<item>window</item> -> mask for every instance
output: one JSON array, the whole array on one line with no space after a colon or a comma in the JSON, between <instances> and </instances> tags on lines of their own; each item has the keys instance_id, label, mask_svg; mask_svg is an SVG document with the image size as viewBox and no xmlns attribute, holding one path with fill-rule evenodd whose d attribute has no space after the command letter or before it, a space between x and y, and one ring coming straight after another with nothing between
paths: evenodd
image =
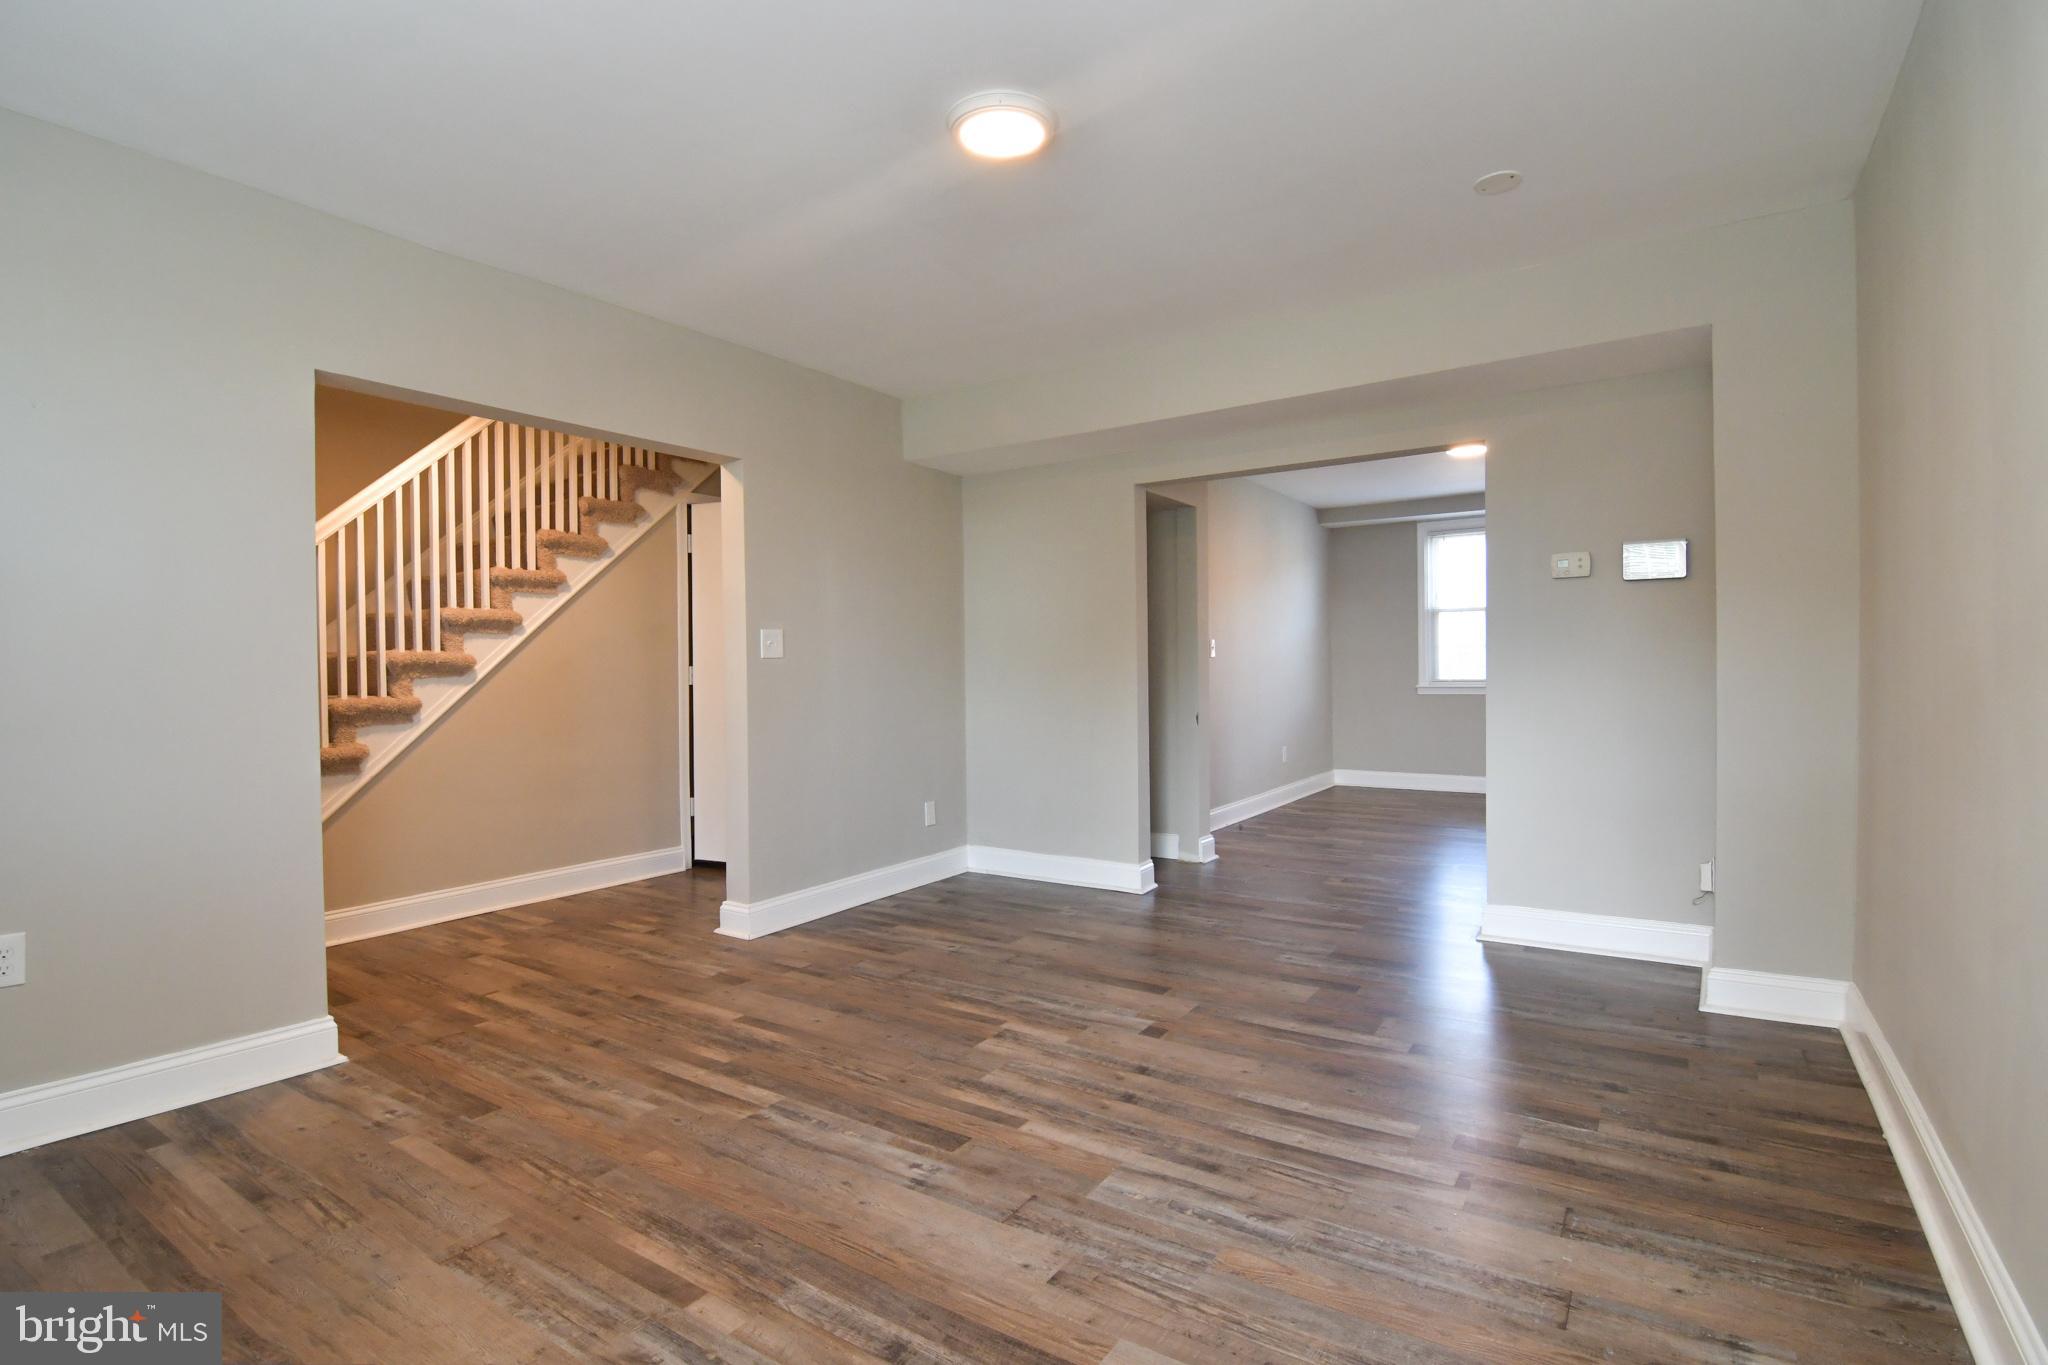
<instances>
[{"instance_id":1,"label":"window","mask_svg":"<svg viewBox=\"0 0 2048 1365\"><path fill-rule=\"evenodd\" d=\"M1486 539L1483 517L1418 522L1420 609L1418 690L1426 694L1483 694L1486 678Z\"/></svg>"}]
</instances>

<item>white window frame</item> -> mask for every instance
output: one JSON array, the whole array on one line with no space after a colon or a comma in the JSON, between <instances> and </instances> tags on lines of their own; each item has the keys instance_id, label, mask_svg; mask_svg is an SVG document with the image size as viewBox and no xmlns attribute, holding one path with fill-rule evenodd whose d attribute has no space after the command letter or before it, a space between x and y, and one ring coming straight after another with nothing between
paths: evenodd
<instances>
[{"instance_id":1,"label":"white window frame","mask_svg":"<svg viewBox=\"0 0 2048 1365\"><path fill-rule=\"evenodd\" d=\"M1429 606L1429 542L1433 536L1454 533L1485 532L1486 522L1484 515L1422 520L1417 522L1418 694L1424 695L1484 696L1487 682L1444 682L1433 678L1435 613ZM1490 675L1490 649L1488 669Z\"/></svg>"}]
</instances>

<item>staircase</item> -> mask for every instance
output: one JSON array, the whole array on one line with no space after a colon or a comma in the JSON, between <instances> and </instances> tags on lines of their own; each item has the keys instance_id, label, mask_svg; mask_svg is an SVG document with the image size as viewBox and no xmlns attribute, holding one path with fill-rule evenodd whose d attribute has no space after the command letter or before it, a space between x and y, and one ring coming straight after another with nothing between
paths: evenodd
<instances>
[{"instance_id":1,"label":"staircase","mask_svg":"<svg viewBox=\"0 0 2048 1365\"><path fill-rule=\"evenodd\" d=\"M715 465L634 446L481 417L465 419L324 517L316 525L316 598L323 819L330 818L611 562L683 503L705 501Z\"/></svg>"}]
</instances>

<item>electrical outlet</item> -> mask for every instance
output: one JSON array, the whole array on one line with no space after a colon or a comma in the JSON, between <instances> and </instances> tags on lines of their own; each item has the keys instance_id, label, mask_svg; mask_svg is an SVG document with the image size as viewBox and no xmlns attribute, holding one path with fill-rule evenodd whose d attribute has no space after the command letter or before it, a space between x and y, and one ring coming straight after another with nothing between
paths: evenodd
<instances>
[{"instance_id":1,"label":"electrical outlet","mask_svg":"<svg viewBox=\"0 0 2048 1365\"><path fill-rule=\"evenodd\" d=\"M26 980L25 933L0 934L0 988L24 984Z\"/></svg>"},{"instance_id":2,"label":"electrical outlet","mask_svg":"<svg viewBox=\"0 0 2048 1365\"><path fill-rule=\"evenodd\" d=\"M1715 866L1712 861L1699 863L1699 892L1704 893L1712 893L1714 889L1714 874Z\"/></svg>"},{"instance_id":3,"label":"electrical outlet","mask_svg":"<svg viewBox=\"0 0 2048 1365\"><path fill-rule=\"evenodd\" d=\"M1280 748L1280 760L1283 764L1289 760L1289 746L1283 744Z\"/></svg>"},{"instance_id":4,"label":"electrical outlet","mask_svg":"<svg viewBox=\"0 0 2048 1365\"><path fill-rule=\"evenodd\" d=\"M926 827L935 826L937 821L935 801L924 801L923 806L923 822Z\"/></svg>"}]
</instances>

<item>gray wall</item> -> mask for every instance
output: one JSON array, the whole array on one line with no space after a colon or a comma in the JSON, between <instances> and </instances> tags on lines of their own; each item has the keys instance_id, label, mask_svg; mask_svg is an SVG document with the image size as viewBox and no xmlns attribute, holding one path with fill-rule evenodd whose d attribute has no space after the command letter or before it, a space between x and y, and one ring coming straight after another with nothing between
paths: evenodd
<instances>
[{"instance_id":1,"label":"gray wall","mask_svg":"<svg viewBox=\"0 0 2048 1365\"><path fill-rule=\"evenodd\" d=\"M1134 486L1490 437L1473 425L1519 409L1517 400L1377 410L1362 416L1308 420L1254 443L1241 432L1201 431L1194 418L1231 405L1281 400L1700 327L1711 327L1715 523L1721 565L1716 584L1717 895L1714 944L1717 965L1840 978L1850 971L1856 844L1858 554L1853 210L1844 203L1417 288L1400 294L1196 331L1071 368L908 403L907 450L938 462L1002 447L1071 458L967 479L969 778L975 842L1127 861L1140 857L1146 823L1142 550ZM1052 445L1083 431L1098 455Z\"/></svg>"},{"instance_id":2,"label":"gray wall","mask_svg":"<svg viewBox=\"0 0 2048 1365\"><path fill-rule=\"evenodd\" d=\"M1201 725L1206 658L1199 514L1194 505L1153 503L1147 513L1148 657L1152 834L1175 836L1182 859L1197 858L1201 838L1209 832L1207 737Z\"/></svg>"},{"instance_id":3,"label":"gray wall","mask_svg":"<svg viewBox=\"0 0 2048 1365\"><path fill-rule=\"evenodd\" d=\"M1418 694L1418 530L1413 522L1328 530L1331 695L1334 768L1341 769L1472 776L1485 774L1486 704L1484 697Z\"/></svg>"},{"instance_id":4,"label":"gray wall","mask_svg":"<svg viewBox=\"0 0 2048 1365\"><path fill-rule=\"evenodd\" d=\"M726 547L747 604L732 633L783 625L788 657L767 663L732 653L733 767L749 778L747 809L734 815L735 898L762 898L961 845L964 804L960 483L902 461L898 400L623 310L467 262L33 120L0 112L1 420L14 443L8 492L30 515L0 545L0 582L62 581L62 592L7 592L0 742L10 778L0 789L0 926L29 932L30 982L0 995L0 1091L320 1017L325 1011L320 824L310 620L314 378L322 370L504 412L737 458L724 496L746 523ZM925 798L937 800L939 825L922 827Z\"/></svg>"},{"instance_id":5,"label":"gray wall","mask_svg":"<svg viewBox=\"0 0 2048 1365\"><path fill-rule=\"evenodd\" d=\"M1326 537L1311 507L1241 478L1211 484L1206 508L1209 635L1216 641L1217 655L1209 660L1209 712L1202 719L1210 740L1211 805L1221 807L1331 769L1331 708L1327 597Z\"/></svg>"},{"instance_id":6,"label":"gray wall","mask_svg":"<svg viewBox=\"0 0 2048 1365\"><path fill-rule=\"evenodd\" d=\"M1495 438L1488 459L1488 898L1491 903L1664 920L1712 922L1712 902L1697 905L1697 864L1715 857L1715 581L1711 391L1705 372L1691 370L1563 391L1549 410ZM1622 582L1618 546L1627 539L1689 538L1692 575L1682 581ZM1594 572L1586 579L1552 580L1550 552L1589 550Z\"/></svg>"},{"instance_id":7,"label":"gray wall","mask_svg":"<svg viewBox=\"0 0 2048 1365\"><path fill-rule=\"evenodd\" d=\"M2037 1322L2048 1321L2048 1183L2040 1179L2048 1103L2041 1062L2048 1049L2048 916L2041 849L2048 822L2047 618L2041 609L2042 543L2048 532L2048 282L2042 234L2048 206L2048 8L2029 0L1929 0L1857 195L1864 501L1861 897L1856 936L1856 982L1911 1080Z\"/></svg>"}]
</instances>

